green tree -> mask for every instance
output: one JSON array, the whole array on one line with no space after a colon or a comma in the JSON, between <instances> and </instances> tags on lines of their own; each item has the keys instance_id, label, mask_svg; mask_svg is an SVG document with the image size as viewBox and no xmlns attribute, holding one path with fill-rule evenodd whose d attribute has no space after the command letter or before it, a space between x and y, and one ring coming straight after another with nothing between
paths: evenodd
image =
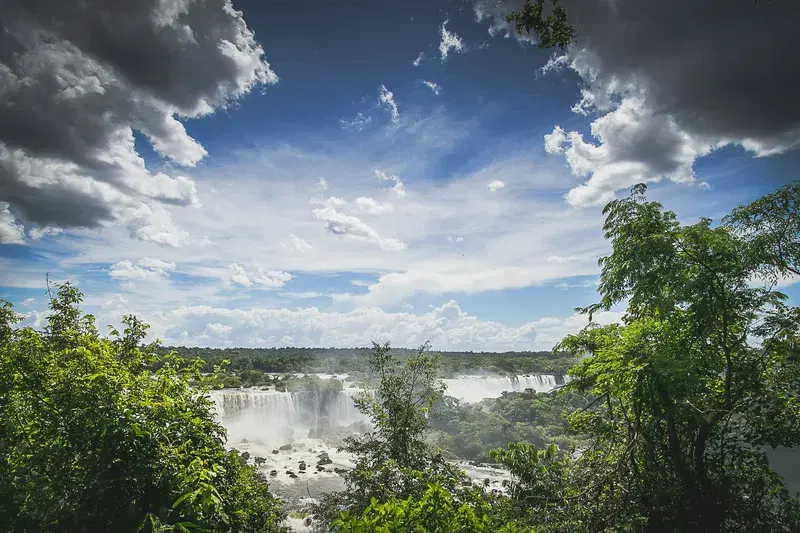
<instances>
[{"instance_id":1,"label":"green tree","mask_svg":"<svg viewBox=\"0 0 800 533\"><path fill-rule=\"evenodd\" d=\"M563 6L559 5L559 0L550 0L552 7L546 15L545 0L525 0L520 11L510 13L506 18L507 22L514 24L518 33L526 33L536 36L539 48L546 49L555 47L564 48L573 42L575 37L574 27L567 20L567 14Z\"/></svg>"},{"instance_id":2,"label":"green tree","mask_svg":"<svg viewBox=\"0 0 800 533\"><path fill-rule=\"evenodd\" d=\"M612 242L612 255L601 259L600 302L582 310L589 314L628 302L622 324L600 327L593 324L578 334L566 337L559 347L577 356L588 355L569 372L575 379L568 387L594 396L593 404L570 415L570 428L590 440L573 469L573 485L580 479L584 489L568 497L587 531L797 531L800 524L798 500L790 498L780 477L769 468L763 447L800 445L800 376L797 353L798 309L785 306L785 296L774 290L771 280L790 269L798 235L796 211L796 183L733 213L722 226L713 227L709 218L688 226L679 225L676 215L645 199L645 185L635 187L630 197L610 202L604 209L606 237Z\"/></svg>"},{"instance_id":3,"label":"green tree","mask_svg":"<svg viewBox=\"0 0 800 533\"><path fill-rule=\"evenodd\" d=\"M501 496L496 498L482 493L480 489L464 491L458 499L452 493L437 485L430 483L420 498L409 497L403 500L392 498L381 503L374 499L360 516L345 510L332 525L332 530L338 533L390 533L411 532L444 533L534 533L532 529L506 518L505 514L497 512L503 507Z\"/></svg>"},{"instance_id":4,"label":"green tree","mask_svg":"<svg viewBox=\"0 0 800 533\"><path fill-rule=\"evenodd\" d=\"M124 332L112 330L110 339L99 337L92 316L80 313L81 294L73 285L59 285L44 332L14 326L20 318L6 301L0 307L0 523L5 531L34 532L162 531L269 532L283 531L280 506L257 471L241 462L236 452L224 449L225 430L214 421L213 406L204 391L191 387L190 380L201 383L200 363L190 364L172 355L157 356L153 345L141 347L148 327L133 317L126 317ZM154 374L147 368L159 366Z\"/></svg>"},{"instance_id":5,"label":"green tree","mask_svg":"<svg viewBox=\"0 0 800 533\"><path fill-rule=\"evenodd\" d=\"M437 378L438 358L427 353L426 345L402 364L392 355L388 344L382 345L374 344L369 361L372 370L378 379L376 390L362 394L355 399L356 406L371 420L373 431L364 435L347 438L342 449L355 456L355 467L342 475L346 486L345 491L325 495L315 511L323 523L329 523L336 518L341 510L346 510L353 516L360 516L374 501L385 502L391 499L421 498L431 482L451 492L461 485L470 483L458 469L446 461L440 450L429 445L425 439L430 410L443 393L444 387Z\"/></svg>"}]
</instances>

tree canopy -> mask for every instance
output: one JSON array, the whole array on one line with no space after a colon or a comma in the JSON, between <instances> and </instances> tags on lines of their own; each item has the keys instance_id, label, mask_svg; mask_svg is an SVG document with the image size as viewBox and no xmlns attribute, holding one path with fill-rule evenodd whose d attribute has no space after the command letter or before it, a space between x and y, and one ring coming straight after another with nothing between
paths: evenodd
<instances>
[{"instance_id":1,"label":"tree canopy","mask_svg":"<svg viewBox=\"0 0 800 533\"><path fill-rule=\"evenodd\" d=\"M6 532L94 532L105 531L269 533L283 531L280 503L270 493L260 474L251 466L244 465L235 451L225 449L225 431L214 419L211 402L201 389L191 387L189 382L202 383L198 364L186 362L172 355L158 356L152 346L142 346L147 327L133 317L126 317L124 332L112 330L110 338L99 337L92 316L80 312L81 295L75 287L64 283L51 300L51 312L43 332L13 326L20 319L8 302L0 306L0 523ZM155 374L147 368L159 362Z\"/></svg>"}]
</instances>

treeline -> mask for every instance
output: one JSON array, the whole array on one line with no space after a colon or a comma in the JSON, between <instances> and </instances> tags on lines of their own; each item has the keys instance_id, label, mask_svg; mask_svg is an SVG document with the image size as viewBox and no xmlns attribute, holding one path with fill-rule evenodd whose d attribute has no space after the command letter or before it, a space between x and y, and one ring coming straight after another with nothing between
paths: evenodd
<instances>
[{"instance_id":1,"label":"treeline","mask_svg":"<svg viewBox=\"0 0 800 533\"><path fill-rule=\"evenodd\" d=\"M164 355L172 351L182 358L190 360L199 359L203 361L203 372L212 372L216 366L228 361L227 371L237 373L252 370L281 373L322 372L327 373L364 373L367 369L367 359L372 348L303 348L293 347L271 348L215 348L178 346L178 347L159 347L160 354ZM563 352L557 353L546 351L512 352L465 352L439 352L441 371L444 376L477 371L507 374L549 373L562 377L577 360L573 356ZM419 350L391 348L391 355L402 361L414 354Z\"/></svg>"}]
</instances>

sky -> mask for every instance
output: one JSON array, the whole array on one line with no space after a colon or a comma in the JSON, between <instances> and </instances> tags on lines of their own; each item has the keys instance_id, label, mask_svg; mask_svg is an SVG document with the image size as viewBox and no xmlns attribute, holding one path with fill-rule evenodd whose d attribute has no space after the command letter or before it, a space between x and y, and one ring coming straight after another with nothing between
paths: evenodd
<instances>
[{"instance_id":1,"label":"sky","mask_svg":"<svg viewBox=\"0 0 800 533\"><path fill-rule=\"evenodd\" d=\"M660 201L686 224L707 216L718 221L735 206L757 199L794 179L800 162L799 35L795 27L800 5L784 1L563 0L577 40L564 50L540 50L531 36L519 34L504 19L521 1L437 1L87 0L78 7L55 0L7 0L0 9L0 285L0 298L12 302L26 324L41 328L47 309L46 279L76 283L102 331L132 313L151 325L150 335L167 345L352 347L385 341L412 348L429 341L439 350L546 350L587 323L574 309L597 301L598 259L611 250L602 233L602 206L640 182L648 183L648 197ZM601 324L619 320L622 308L598 314ZM796 302L800 283L781 287Z\"/></svg>"}]
</instances>

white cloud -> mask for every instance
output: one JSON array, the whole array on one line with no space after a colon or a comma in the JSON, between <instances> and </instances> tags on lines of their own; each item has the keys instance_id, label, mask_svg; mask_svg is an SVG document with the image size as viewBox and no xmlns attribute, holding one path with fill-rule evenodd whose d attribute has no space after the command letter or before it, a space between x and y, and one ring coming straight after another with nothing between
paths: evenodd
<instances>
[{"instance_id":1,"label":"white cloud","mask_svg":"<svg viewBox=\"0 0 800 533\"><path fill-rule=\"evenodd\" d=\"M392 204L388 202L384 203L376 201L374 198L368 197L358 197L354 202L360 211L372 215L380 215L393 212L394 208Z\"/></svg>"},{"instance_id":2,"label":"white cloud","mask_svg":"<svg viewBox=\"0 0 800 533\"><path fill-rule=\"evenodd\" d=\"M379 92L378 101L386 110L390 114L392 122L396 122L399 120L400 116L396 102L395 102L393 93L387 89L384 85L379 85Z\"/></svg>"},{"instance_id":3,"label":"white cloud","mask_svg":"<svg viewBox=\"0 0 800 533\"><path fill-rule=\"evenodd\" d=\"M557 54L551 56L546 64L537 71L539 75L545 75L551 72L560 72L569 66L571 62L569 56L566 54Z\"/></svg>"},{"instance_id":4,"label":"white cloud","mask_svg":"<svg viewBox=\"0 0 800 533\"><path fill-rule=\"evenodd\" d=\"M27 307L34 304L36 301L36 299L31 297L32 298L27 298L22 301L21 303L22 305Z\"/></svg>"},{"instance_id":5,"label":"white cloud","mask_svg":"<svg viewBox=\"0 0 800 533\"><path fill-rule=\"evenodd\" d=\"M210 334L219 337L223 337L227 336L232 332L234 328L230 326L218 323L207 323L205 329L205 331Z\"/></svg>"},{"instance_id":6,"label":"white cloud","mask_svg":"<svg viewBox=\"0 0 800 533\"><path fill-rule=\"evenodd\" d=\"M9 244L13 243L20 244L24 242L24 227L16 219L9 209L9 204L5 202L0 202L0 244Z\"/></svg>"},{"instance_id":7,"label":"white cloud","mask_svg":"<svg viewBox=\"0 0 800 533\"><path fill-rule=\"evenodd\" d=\"M418 67L421 63L424 60L425 56L424 52L420 52L416 59L412 62L413 66Z\"/></svg>"},{"instance_id":8,"label":"white cloud","mask_svg":"<svg viewBox=\"0 0 800 533\"><path fill-rule=\"evenodd\" d=\"M309 202L311 204L320 205L324 207L329 207L336 208L344 205L348 202L342 198L333 196L326 198L318 195L312 198Z\"/></svg>"},{"instance_id":9,"label":"white cloud","mask_svg":"<svg viewBox=\"0 0 800 533\"><path fill-rule=\"evenodd\" d=\"M143 257L138 263L141 267L153 270L160 271L167 271L174 270L176 266L175 262L169 261L163 261L155 258Z\"/></svg>"},{"instance_id":10,"label":"white cloud","mask_svg":"<svg viewBox=\"0 0 800 533\"><path fill-rule=\"evenodd\" d=\"M264 270L259 266L254 273L248 274L245 269L236 263L233 263L228 266L228 280L230 284L251 287L279 288L292 279L292 275L286 272L279 270Z\"/></svg>"},{"instance_id":11,"label":"white cloud","mask_svg":"<svg viewBox=\"0 0 800 533\"><path fill-rule=\"evenodd\" d=\"M304 291L300 292L282 292L281 295L286 296L291 298L302 299L311 299L318 298L326 296L325 294L319 292L313 291Z\"/></svg>"},{"instance_id":12,"label":"white cloud","mask_svg":"<svg viewBox=\"0 0 800 533\"><path fill-rule=\"evenodd\" d=\"M222 341L238 346L326 346L341 347L364 346L373 341L381 342L388 341L397 346L416 347L430 339L435 350L549 350L566 334L575 332L587 324L586 316L576 315L565 318L548 317L528 322L518 327L509 327L496 322L481 320L463 311L456 302L452 300L421 315L403 312L388 313L374 307L362 308L347 312L323 312L314 307L294 310L257 308L243 309L230 309L206 306L186 306L155 314L149 319L154 331L167 344L184 344L219 345L214 337L224 336ZM620 320L621 313L603 312L596 315L595 320L601 324ZM203 338L209 332L212 338ZM181 339L182 332L189 333Z\"/></svg>"},{"instance_id":13,"label":"white cloud","mask_svg":"<svg viewBox=\"0 0 800 533\"><path fill-rule=\"evenodd\" d=\"M233 263L228 266L229 274L229 281L234 284L245 286L250 286L251 282L244 269L236 263Z\"/></svg>"},{"instance_id":14,"label":"white cloud","mask_svg":"<svg viewBox=\"0 0 800 533\"><path fill-rule=\"evenodd\" d=\"M45 237L50 236L55 236L61 234L63 231L60 227L46 226L43 227L33 227L29 230L28 235L31 239L35 240L39 240Z\"/></svg>"},{"instance_id":15,"label":"white cloud","mask_svg":"<svg viewBox=\"0 0 800 533\"><path fill-rule=\"evenodd\" d=\"M597 144L586 142L580 134L574 131L567 134L557 126L551 134L545 136L545 150L553 154L563 154L573 174L579 177L589 177L586 182L570 190L566 197L569 204L574 206L601 205L613 198L617 190L628 188L638 183L654 182L666 178L674 182L687 183L696 181L693 166L696 159L710 153L714 147L711 143L691 136L681 129L668 114L653 114L641 97L627 97L616 108L591 123L591 134L598 140Z\"/></svg>"},{"instance_id":16,"label":"white cloud","mask_svg":"<svg viewBox=\"0 0 800 533\"><path fill-rule=\"evenodd\" d=\"M319 190L324 191L328 189L329 188L329 184L328 183L323 177L319 177L317 180L316 187Z\"/></svg>"},{"instance_id":17,"label":"white cloud","mask_svg":"<svg viewBox=\"0 0 800 533\"><path fill-rule=\"evenodd\" d=\"M432 90L435 95L439 95L441 87L436 83L435 82L427 81L423 80L423 84Z\"/></svg>"},{"instance_id":18,"label":"white cloud","mask_svg":"<svg viewBox=\"0 0 800 533\"><path fill-rule=\"evenodd\" d=\"M379 180L384 181L390 181L395 182L393 186L388 189L393 192L400 198L404 198L406 194L405 186L401 178L395 175L388 175L382 171L375 169L374 171L375 175Z\"/></svg>"},{"instance_id":19,"label":"white cloud","mask_svg":"<svg viewBox=\"0 0 800 533\"><path fill-rule=\"evenodd\" d=\"M505 183L503 181L497 180L491 180L487 185L488 190L491 192L495 192L505 187Z\"/></svg>"},{"instance_id":20,"label":"white cloud","mask_svg":"<svg viewBox=\"0 0 800 533\"><path fill-rule=\"evenodd\" d=\"M119 261L111 265L109 272L109 277L129 283L127 286L136 281L149 282L161 281L169 276L169 271L174 270L176 266L174 262L167 262L152 258L144 257L136 265L127 259Z\"/></svg>"},{"instance_id":21,"label":"white cloud","mask_svg":"<svg viewBox=\"0 0 800 533\"><path fill-rule=\"evenodd\" d=\"M290 234L291 244L287 245L282 242L280 243L282 248L286 251L289 252L295 251L300 253L307 252L313 249L313 247L310 243L294 234Z\"/></svg>"},{"instance_id":22,"label":"white cloud","mask_svg":"<svg viewBox=\"0 0 800 533\"><path fill-rule=\"evenodd\" d=\"M594 208L577 211L562 203L563 177L551 170L558 162L541 161L535 151L521 153L505 146L501 139L486 141L494 160L471 162L446 179L424 179L438 172L441 150L473 126L436 114L416 117L410 111L391 136L380 135L355 143L348 139L335 142L312 137L313 151L297 145L273 145L219 157L198 170L197 194L210 199L199 209L177 210L174 223L194 236L175 249L126 239L124 229L109 227L80 238L60 238L51 243L66 273L79 275L94 264L150 257L177 263L185 283L140 284L126 295L134 308L150 312L185 305L242 306L229 278L228 264L240 265L249 281L259 265L301 276L332 273L353 273L362 280L373 280L369 291L359 290L350 298L338 296L335 304L347 309L360 305L398 305L414 294L455 294L518 288L571 276L597 274L596 258L608 250L598 226L602 218ZM393 204L393 211L367 219L353 201L362 196ZM274 291L247 292L248 305L281 306L283 302ZM17 282L31 276L25 267L0 265ZM576 256L582 259L562 266L547 263L547 255ZM501 193L488 194L487 183L501 175L508 186ZM325 176L330 183L329 192L316 191L317 176ZM447 235L465 239L457 245L441 246ZM344 230L340 238L333 239L329 227ZM331 289L315 285L307 290L329 293ZM333 210L316 217L311 210L329 208ZM400 176L416 178L407 189ZM294 242L292 234L314 248ZM406 249L405 253L385 253L393 249ZM310 206L309 195L319 195Z\"/></svg>"},{"instance_id":23,"label":"white cloud","mask_svg":"<svg viewBox=\"0 0 800 533\"><path fill-rule=\"evenodd\" d=\"M313 216L319 220L324 221L326 229L331 233L335 235L344 236L377 244L382 250L392 252L401 251L407 249L407 245L398 239L381 236L373 229L357 217L337 211L334 207L329 206L322 208L312 210Z\"/></svg>"},{"instance_id":24,"label":"white cloud","mask_svg":"<svg viewBox=\"0 0 800 533\"><path fill-rule=\"evenodd\" d=\"M439 46L441 61L446 63L450 50L454 51L457 53L463 53L467 50L461 38L457 34L449 32L446 28L446 24L450 21L445 20L440 27L440 32L441 40Z\"/></svg>"},{"instance_id":25,"label":"white cloud","mask_svg":"<svg viewBox=\"0 0 800 533\"><path fill-rule=\"evenodd\" d=\"M166 2L146 0L133 11L122 4L109 5L91 0L84 6L89 12L103 11L104 17L74 17L56 3L23 4L2 13L7 44L0 52L0 84L4 88L0 108L5 128L0 133L0 174L4 175L0 202L13 204L15 215L25 223L33 240L62 229L125 226L133 238L169 246L181 246L189 235L174 226L170 211L199 206L195 183L189 176L150 171L137 151L133 131L139 131L159 155L180 166L195 166L208 152L188 134L180 119L208 115L251 91L256 85L271 84L278 80L242 16L229 2ZM133 50L149 59L143 62L128 54L107 52L111 50ZM8 223L1 222L3 240L10 240Z\"/></svg>"},{"instance_id":26,"label":"white cloud","mask_svg":"<svg viewBox=\"0 0 800 533\"><path fill-rule=\"evenodd\" d=\"M342 128L351 130L360 131L364 129L372 122L372 118L368 115L366 115L362 112L358 112L356 116L351 120L340 119L340 124ZM396 111L396 105L395 108Z\"/></svg>"}]
</instances>

